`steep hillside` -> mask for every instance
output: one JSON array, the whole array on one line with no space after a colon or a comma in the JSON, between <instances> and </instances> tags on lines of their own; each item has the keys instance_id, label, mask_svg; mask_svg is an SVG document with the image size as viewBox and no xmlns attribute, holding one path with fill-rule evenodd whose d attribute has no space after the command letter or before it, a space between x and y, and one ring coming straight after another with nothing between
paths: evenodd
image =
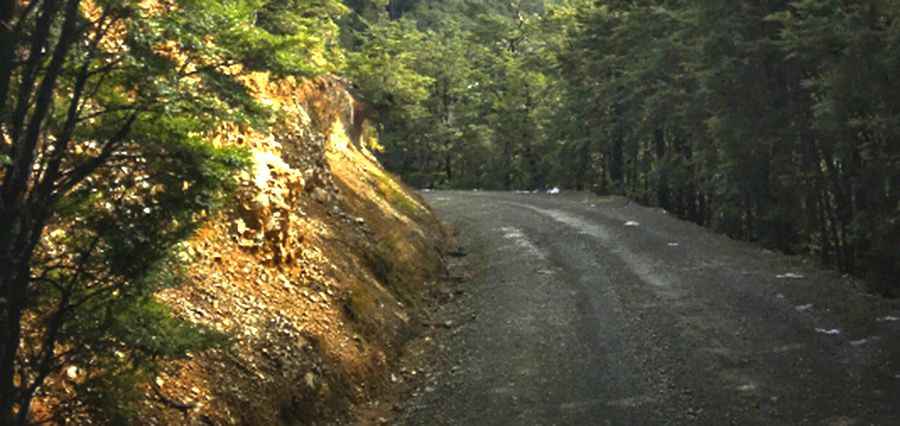
<instances>
[{"instance_id":1,"label":"steep hillside","mask_svg":"<svg viewBox=\"0 0 900 426\"><path fill-rule=\"evenodd\" d=\"M247 147L253 151L254 170L241 176L241 189L234 206L215 218L184 247L183 255L190 260L190 284L159 294L181 317L234 337L233 349L194 354L189 360L169 366L149 387L144 409L145 424L306 424L346 413L351 404L364 401L384 383L387 369L411 332L424 289L433 284L444 268L441 257L442 229L422 200L384 171L365 146L366 123L354 111L360 109L339 80L324 78L311 81L270 83L265 75L259 74L246 79L261 100L284 114L267 135L225 128L216 142Z\"/></svg>"},{"instance_id":2,"label":"steep hillside","mask_svg":"<svg viewBox=\"0 0 900 426\"><path fill-rule=\"evenodd\" d=\"M350 75L355 14L343 1L266 0L10 1L0 7L0 346L0 424L292 424L331 420L374 394L414 328L425 289L440 275L442 230L424 203L381 169L366 147L377 145L358 105L335 74Z\"/></svg>"}]
</instances>

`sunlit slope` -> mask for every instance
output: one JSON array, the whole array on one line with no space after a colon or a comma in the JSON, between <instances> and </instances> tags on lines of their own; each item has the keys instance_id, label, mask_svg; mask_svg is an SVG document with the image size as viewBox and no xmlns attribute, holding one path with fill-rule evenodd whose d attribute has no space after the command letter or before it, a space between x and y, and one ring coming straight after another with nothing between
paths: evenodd
<instances>
[{"instance_id":1,"label":"sunlit slope","mask_svg":"<svg viewBox=\"0 0 900 426\"><path fill-rule=\"evenodd\" d=\"M324 78L313 80L271 82L265 74L248 75L247 82L263 103L281 112L267 134L230 127L214 138L217 143L244 146L252 151L253 168L240 176L240 189L231 207L214 218L183 250L190 263L188 285L159 295L182 317L234 336L233 350L214 350L168 367L147 390L146 422L187 423L208 419L217 424L273 424L309 421L346 412L349 404L365 401L384 380L385 367L393 360L404 336L408 335L424 288L434 281L443 267L438 249L442 241L441 228L423 202L382 169L361 140L362 117L355 113L355 102L338 79Z\"/></svg>"}]
</instances>

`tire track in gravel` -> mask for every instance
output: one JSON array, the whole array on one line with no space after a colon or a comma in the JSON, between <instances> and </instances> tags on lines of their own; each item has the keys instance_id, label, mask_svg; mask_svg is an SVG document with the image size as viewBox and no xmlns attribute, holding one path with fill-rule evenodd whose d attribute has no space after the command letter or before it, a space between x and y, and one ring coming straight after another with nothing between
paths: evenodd
<instances>
[{"instance_id":1,"label":"tire track in gravel","mask_svg":"<svg viewBox=\"0 0 900 426\"><path fill-rule=\"evenodd\" d=\"M433 365L441 380L426 391L416 392L398 420L399 424L485 424L510 425L579 424L644 425L667 424L811 424L834 425L894 424L900 411L896 403L900 395L898 323L886 319L899 310L897 304L865 297L831 273L718 236L655 211L582 194L557 197L494 193L441 192L428 195L436 210L459 230L472 278L465 286L470 295L457 310L479 318L446 336L446 350ZM788 282L774 277L789 268L815 279ZM815 330L838 326L842 334L828 336ZM624 227L624 220L640 221L638 227Z\"/></svg>"}]
</instances>

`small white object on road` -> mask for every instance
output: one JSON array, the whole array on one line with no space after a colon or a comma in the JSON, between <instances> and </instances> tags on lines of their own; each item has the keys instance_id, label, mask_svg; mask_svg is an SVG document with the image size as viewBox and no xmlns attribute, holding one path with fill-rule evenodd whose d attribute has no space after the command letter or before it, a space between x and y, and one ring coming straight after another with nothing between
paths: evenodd
<instances>
[{"instance_id":1,"label":"small white object on road","mask_svg":"<svg viewBox=\"0 0 900 426\"><path fill-rule=\"evenodd\" d=\"M893 322L900 321L900 318L899 318L895 316L889 316L891 315L883 317L877 319L877 322Z\"/></svg>"},{"instance_id":2,"label":"small white object on road","mask_svg":"<svg viewBox=\"0 0 900 426\"><path fill-rule=\"evenodd\" d=\"M851 346L860 346L868 342L868 339L864 338L862 339L849 342Z\"/></svg>"},{"instance_id":3,"label":"small white object on road","mask_svg":"<svg viewBox=\"0 0 900 426\"><path fill-rule=\"evenodd\" d=\"M804 305L800 305L795 307L795 310L799 312L807 311L813 307L813 304L808 304Z\"/></svg>"},{"instance_id":4,"label":"small white object on road","mask_svg":"<svg viewBox=\"0 0 900 426\"><path fill-rule=\"evenodd\" d=\"M777 299L785 299L785 295L780 293L779 292L776 296Z\"/></svg>"},{"instance_id":5,"label":"small white object on road","mask_svg":"<svg viewBox=\"0 0 900 426\"><path fill-rule=\"evenodd\" d=\"M555 187L551 189L546 192L551 195L556 195L560 193L562 191L557 187Z\"/></svg>"},{"instance_id":6,"label":"small white object on road","mask_svg":"<svg viewBox=\"0 0 900 426\"><path fill-rule=\"evenodd\" d=\"M668 245L670 247L679 247L680 245L679 243L675 242L669 242Z\"/></svg>"},{"instance_id":7,"label":"small white object on road","mask_svg":"<svg viewBox=\"0 0 900 426\"><path fill-rule=\"evenodd\" d=\"M781 274L777 275L776 278L781 279L800 279L805 278L802 274L790 272L789 273Z\"/></svg>"},{"instance_id":8,"label":"small white object on road","mask_svg":"<svg viewBox=\"0 0 900 426\"><path fill-rule=\"evenodd\" d=\"M637 227L641 225L638 222L634 221L627 221L624 225L624 226L629 227Z\"/></svg>"},{"instance_id":9,"label":"small white object on road","mask_svg":"<svg viewBox=\"0 0 900 426\"><path fill-rule=\"evenodd\" d=\"M740 392L751 392L755 390L757 388L755 384L749 383L751 384L745 384L738 387L737 390Z\"/></svg>"},{"instance_id":10,"label":"small white object on road","mask_svg":"<svg viewBox=\"0 0 900 426\"><path fill-rule=\"evenodd\" d=\"M831 335L838 335L842 332L841 331L837 329L830 329L816 328L815 331L822 334Z\"/></svg>"}]
</instances>

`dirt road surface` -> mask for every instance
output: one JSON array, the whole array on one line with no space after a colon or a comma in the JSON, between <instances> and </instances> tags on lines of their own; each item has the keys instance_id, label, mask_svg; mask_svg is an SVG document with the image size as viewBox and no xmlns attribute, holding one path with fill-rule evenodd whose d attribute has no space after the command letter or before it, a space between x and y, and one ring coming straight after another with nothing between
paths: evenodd
<instances>
[{"instance_id":1,"label":"dirt road surface","mask_svg":"<svg viewBox=\"0 0 900 426\"><path fill-rule=\"evenodd\" d=\"M424 194L444 220L457 228L465 257L455 273L468 277L460 286L462 297L437 315L450 326L439 338L441 348L430 362L428 377L399 411L399 425L900 425L900 304L865 294L853 280L804 261L724 237L656 210L627 203L621 198L601 198L585 194L556 195L473 192L432 192Z\"/></svg>"}]
</instances>

